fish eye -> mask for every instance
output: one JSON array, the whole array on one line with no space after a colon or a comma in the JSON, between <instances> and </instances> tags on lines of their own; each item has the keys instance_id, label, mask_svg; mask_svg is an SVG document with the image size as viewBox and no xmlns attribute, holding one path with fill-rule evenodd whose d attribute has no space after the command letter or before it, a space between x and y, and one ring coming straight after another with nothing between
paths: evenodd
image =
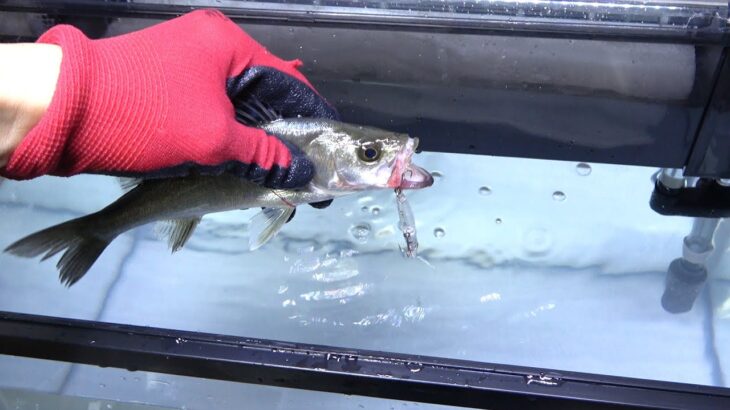
<instances>
[{"instance_id":1,"label":"fish eye","mask_svg":"<svg viewBox=\"0 0 730 410\"><path fill-rule=\"evenodd\" d=\"M367 162L373 162L379 159L380 155L380 149L376 146L369 145L367 146L361 146L359 152L359 156L362 161Z\"/></svg>"}]
</instances>

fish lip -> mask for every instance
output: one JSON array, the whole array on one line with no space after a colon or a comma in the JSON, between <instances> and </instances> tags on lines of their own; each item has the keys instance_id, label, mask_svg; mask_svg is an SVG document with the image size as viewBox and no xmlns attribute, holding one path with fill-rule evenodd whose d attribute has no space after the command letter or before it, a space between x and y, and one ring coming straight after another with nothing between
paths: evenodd
<instances>
[{"instance_id":1,"label":"fish lip","mask_svg":"<svg viewBox=\"0 0 730 410\"><path fill-rule=\"evenodd\" d=\"M432 185L434 181L433 176L426 170L412 163L412 156L414 155L420 140L416 137L409 137L405 146L402 151L398 154L389 179L387 185L389 187L399 189L419 189L428 187Z\"/></svg>"},{"instance_id":2,"label":"fish lip","mask_svg":"<svg viewBox=\"0 0 730 410\"><path fill-rule=\"evenodd\" d=\"M406 168L401 179L401 181L398 187L401 189L420 189L432 186L434 182L433 176L426 170L414 164L410 163Z\"/></svg>"}]
</instances>

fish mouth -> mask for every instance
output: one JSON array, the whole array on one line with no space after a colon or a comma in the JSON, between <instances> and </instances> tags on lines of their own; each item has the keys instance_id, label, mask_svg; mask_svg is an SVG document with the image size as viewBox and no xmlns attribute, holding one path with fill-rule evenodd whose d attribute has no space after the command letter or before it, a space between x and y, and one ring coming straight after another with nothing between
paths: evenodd
<instances>
[{"instance_id":1,"label":"fish mouth","mask_svg":"<svg viewBox=\"0 0 730 410\"><path fill-rule=\"evenodd\" d=\"M410 138L403 150L396 160L396 163L388 185L394 188L405 189L419 189L428 187L432 185L434 181L433 176L426 170L412 163L412 157L419 143L419 138Z\"/></svg>"},{"instance_id":2,"label":"fish mouth","mask_svg":"<svg viewBox=\"0 0 730 410\"><path fill-rule=\"evenodd\" d=\"M434 178L428 171L414 164L410 163L406 168L401 179L401 181L398 187L401 189L419 189L429 187L434 184Z\"/></svg>"}]
</instances>

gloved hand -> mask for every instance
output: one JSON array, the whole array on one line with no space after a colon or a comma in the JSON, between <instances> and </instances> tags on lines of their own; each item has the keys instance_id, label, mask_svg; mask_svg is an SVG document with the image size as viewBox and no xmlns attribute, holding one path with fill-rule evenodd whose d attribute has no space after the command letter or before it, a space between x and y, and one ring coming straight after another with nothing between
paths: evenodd
<instances>
[{"instance_id":1,"label":"gloved hand","mask_svg":"<svg viewBox=\"0 0 730 410\"><path fill-rule=\"evenodd\" d=\"M236 122L231 98L242 93L249 93L287 117L301 116L337 119L337 114L297 70L299 61L284 61L271 54L222 14L211 10L202 10L132 33L107 39L91 40L71 26L58 25L47 32L37 41L61 45L63 54L60 73L53 98L41 120L23 139L0 172L4 176L16 179L27 179L46 174L61 176L89 173L150 178L187 175L192 170L204 174L232 173L273 188L292 188L306 184L312 177L314 167L302 152L257 128L248 127Z\"/></svg>"}]
</instances>

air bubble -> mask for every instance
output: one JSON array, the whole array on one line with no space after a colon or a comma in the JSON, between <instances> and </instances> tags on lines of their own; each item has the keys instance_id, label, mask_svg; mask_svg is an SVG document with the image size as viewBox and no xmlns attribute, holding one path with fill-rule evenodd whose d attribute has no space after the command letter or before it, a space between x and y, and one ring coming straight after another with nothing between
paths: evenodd
<instances>
[{"instance_id":1,"label":"air bubble","mask_svg":"<svg viewBox=\"0 0 730 410\"><path fill-rule=\"evenodd\" d=\"M564 201L566 198L566 194L561 191L556 191L552 194L552 198L556 201Z\"/></svg>"},{"instance_id":2,"label":"air bubble","mask_svg":"<svg viewBox=\"0 0 730 410\"><path fill-rule=\"evenodd\" d=\"M502 223L502 219L500 218L496 218L495 221L496 224L500 224Z\"/></svg>"},{"instance_id":3,"label":"air bubble","mask_svg":"<svg viewBox=\"0 0 730 410\"><path fill-rule=\"evenodd\" d=\"M445 230L442 228L436 228L433 233L436 238L441 238L445 236Z\"/></svg>"},{"instance_id":4,"label":"air bubble","mask_svg":"<svg viewBox=\"0 0 730 410\"><path fill-rule=\"evenodd\" d=\"M365 223L361 223L350 228L350 232L353 237L357 240L361 242L366 242L371 232L371 226Z\"/></svg>"},{"instance_id":5,"label":"air bubble","mask_svg":"<svg viewBox=\"0 0 730 410\"><path fill-rule=\"evenodd\" d=\"M436 179L440 179L443 178L443 173L439 171L431 171L431 175Z\"/></svg>"},{"instance_id":6,"label":"air bubble","mask_svg":"<svg viewBox=\"0 0 730 410\"><path fill-rule=\"evenodd\" d=\"M378 207L374 207L371 209L371 213L376 216L380 214L380 208Z\"/></svg>"},{"instance_id":7,"label":"air bubble","mask_svg":"<svg viewBox=\"0 0 730 410\"><path fill-rule=\"evenodd\" d=\"M591 174L592 170L591 166L589 164L581 162L581 163L577 164L576 167L576 171L578 175L583 176L587 176Z\"/></svg>"},{"instance_id":8,"label":"air bubble","mask_svg":"<svg viewBox=\"0 0 730 410\"><path fill-rule=\"evenodd\" d=\"M362 208L361 206L361 210L363 213L367 213L369 211L369 207L367 206L363 206Z\"/></svg>"},{"instance_id":9,"label":"air bubble","mask_svg":"<svg viewBox=\"0 0 730 410\"><path fill-rule=\"evenodd\" d=\"M479 188L479 194L482 195L491 195L492 191L491 190L488 186L483 186Z\"/></svg>"}]
</instances>

